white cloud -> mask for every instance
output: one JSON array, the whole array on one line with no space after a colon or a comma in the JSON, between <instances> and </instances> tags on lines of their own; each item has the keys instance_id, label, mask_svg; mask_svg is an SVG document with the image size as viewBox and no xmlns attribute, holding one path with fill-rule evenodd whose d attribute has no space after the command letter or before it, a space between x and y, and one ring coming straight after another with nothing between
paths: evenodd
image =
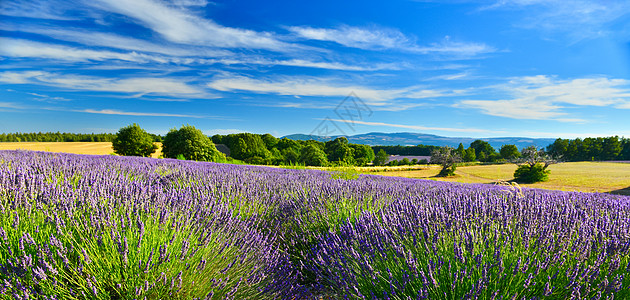
<instances>
[{"instance_id":1,"label":"white cloud","mask_svg":"<svg viewBox=\"0 0 630 300\"><path fill-rule=\"evenodd\" d=\"M459 128L437 127L433 127L414 125L395 124L391 123L377 122L371 122L355 120L329 119L334 122L352 123L352 125L357 124L371 126L380 126L389 127L410 129L422 131L440 131L455 132L478 133L506 133L502 131L495 131L482 129L472 128Z\"/></svg>"},{"instance_id":2,"label":"white cloud","mask_svg":"<svg viewBox=\"0 0 630 300\"><path fill-rule=\"evenodd\" d=\"M127 116L136 116L159 117L172 117L193 118L206 118L203 116L183 114L158 113L135 112L131 112L109 109L96 110L94 109L85 109L83 110L74 110L74 112L88 113L93 114L118 115Z\"/></svg>"},{"instance_id":3,"label":"white cloud","mask_svg":"<svg viewBox=\"0 0 630 300\"><path fill-rule=\"evenodd\" d=\"M380 28L375 27L371 28L354 27L345 25L337 28L316 28L304 26L287 27L291 32L300 37L313 40L328 41L337 43L345 46L350 47L368 50L394 50L419 53L422 54L430 54L454 56L458 58L470 58L482 54L496 52L496 49L482 43L471 43L454 41L448 36L442 41L438 43L432 43L427 46L417 46L415 40L394 29Z\"/></svg>"},{"instance_id":4,"label":"white cloud","mask_svg":"<svg viewBox=\"0 0 630 300\"><path fill-rule=\"evenodd\" d=\"M303 27L296 26L287 28L299 37L313 40L330 41L349 47L373 50L378 50L398 48L406 48L413 47L413 42L398 30L378 28L365 28L346 26L342 26L334 29L324 28Z\"/></svg>"},{"instance_id":5,"label":"white cloud","mask_svg":"<svg viewBox=\"0 0 630 300\"><path fill-rule=\"evenodd\" d=\"M210 130L206 130L202 131L207 135L210 136L218 134L221 135L235 134L239 133L248 132L243 130L237 129L212 129Z\"/></svg>"},{"instance_id":6,"label":"white cloud","mask_svg":"<svg viewBox=\"0 0 630 300\"><path fill-rule=\"evenodd\" d=\"M180 45L166 45L169 43L156 43L144 40L128 37L106 32L87 31L80 29L69 29L22 25L18 26L13 26L1 24L0 28L4 30L26 32L38 34L60 40L78 43L88 46L93 47L97 46L118 49L162 54L170 56L183 56L196 57L201 56L220 57L233 55L230 51L223 49L218 49L203 47Z\"/></svg>"},{"instance_id":7,"label":"white cloud","mask_svg":"<svg viewBox=\"0 0 630 300\"><path fill-rule=\"evenodd\" d=\"M18 104L10 102L0 102L0 108L20 109L24 108Z\"/></svg>"},{"instance_id":8,"label":"white cloud","mask_svg":"<svg viewBox=\"0 0 630 300\"><path fill-rule=\"evenodd\" d=\"M226 27L220 25L211 20L199 17L185 10L167 6L164 2L145 0L126 1L110 0L97 0L92 4L99 8L124 15L136 20L141 24L160 34L169 41L178 43L210 46L224 48L236 48L265 49L284 52L286 51L295 50L296 46L279 41L272 33L258 32L250 30Z\"/></svg>"},{"instance_id":9,"label":"white cloud","mask_svg":"<svg viewBox=\"0 0 630 300\"><path fill-rule=\"evenodd\" d=\"M69 89L119 93L127 93L134 94L138 97L146 94L190 98L205 98L212 97L204 91L181 81L170 78L151 78L147 77L133 78L121 78L121 79L71 75L38 71L25 71L21 72L0 72L0 82L15 84L36 84Z\"/></svg>"},{"instance_id":10,"label":"white cloud","mask_svg":"<svg viewBox=\"0 0 630 300\"><path fill-rule=\"evenodd\" d=\"M592 78L583 78L564 80L548 76L540 75L534 76L514 78L508 83L487 87L483 89L485 93L495 93L507 95L502 99L496 100L464 100L455 105L457 107L479 109L485 114L516 119L530 119L539 120L550 119L567 122L585 122L580 118L570 117L566 110L567 106L611 106L617 108L625 108L630 101L630 81L621 79L609 79L604 77Z\"/></svg>"},{"instance_id":11,"label":"white cloud","mask_svg":"<svg viewBox=\"0 0 630 300\"><path fill-rule=\"evenodd\" d=\"M0 55L5 56L12 57L53 59L77 62L84 61L92 61L119 60L140 63L150 61L165 63L168 59L136 53L121 53L109 51L99 51L83 49L79 49L65 46L40 43L31 41L7 38L0 38Z\"/></svg>"},{"instance_id":12,"label":"white cloud","mask_svg":"<svg viewBox=\"0 0 630 300\"><path fill-rule=\"evenodd\" d=\"M482 9L513 9L511 8L522 9L526 17L515 25L525 28L536 28L550 32L561 32L566 34L577 41L586 38L598 37L606 34L609 29L608 24L620 19L630 13L630 2L623 0L610 0L606 1L592 0L500 0L493 4Z\"/></svg>"},{"instance_id":13,"label":"white cloud","mask_svg":"<svg viewBox=\"0 0 630 300\"><path fill-rule=\"evenodd\" d=\"M0 15L4 15L18 17L58 20L71 20L75 18L64 15L64 11L71 8L72 4L63 2L40 0L4 0L0 2Z\"/></svg>"},{"instance_id":14,"label":"white cloud","mask_svg":"<svg viewBox=\"0 0 630 300\"><path fill-rule=\"evenodd\" d=\"M340 84L338 79L332 78L300 77L284 77L273 79L254 79L247 77L236 75L218 78L208 84L211 89L225 92L234 91L243 91L261 94L271 94L295 96L298 98L302 96L335 97L342 99L351 93L355 94L367 104L381 110L391 110L396 111L424 105L421 103L409 103L405 100L431 99L458 95L462 91L454 91L436 90L415 86L396 89L376 89L354 84ZM303 100L298 103L281 103L281 107L312 108L312 104L304 106Z\"/></svg>"}]
</instances>

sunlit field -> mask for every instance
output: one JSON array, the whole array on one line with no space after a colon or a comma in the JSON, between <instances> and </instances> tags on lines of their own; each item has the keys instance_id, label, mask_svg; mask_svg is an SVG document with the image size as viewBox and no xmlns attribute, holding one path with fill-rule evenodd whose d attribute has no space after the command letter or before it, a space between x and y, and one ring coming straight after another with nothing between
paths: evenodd
<instances>
[{"instance_id":1,"label":"sunlit field","mask_svg":"<svg viewBox=\"0 0 630 300\"><path fill-rule=\"evenodd\" d=\"M329 171L195 162L178 160L0 150L0 299L213 299L586 299L628 299L630 292L630 197L605 194L551 191L496 185L466 184L394 177L356 174L346 170Z\"/></svg>"},{"instance_id":2,"label":"sunlit field","mask_svg":"<svg viewBox=\"0 0 630 300\"><path fill-rule=\"evenodd\" d=\"M113 153L112 142L4 142L0 144L0 150L30 150L35 151L58 152L77 154L104 155L108 155ZM160 146L158 149L151 157L158 158L161 154L161 143L156 143Z\"/></svg>"},{"instance_id":3,"label":"sunlit field","mask_svg":"<svg viewBox=\"0 0 630 300\"><path fill-rule=\"evenodd\" d=\"M630 196L630 163L594 162L568 162L551 165L550 169L549 181L522 185L528 187L569 191L594 192L613 192ZM360 168L360 172L379 174L378 175L428 179L467 183L481 183L492 184L500 180L508 181L513 179L513 174L516 169L516 164L502 164L498 165L482 165L457 167L456 176L445 178L434 177L440 172L440 166L390 167L368 168Z\"/></svg>"}]
</instances>

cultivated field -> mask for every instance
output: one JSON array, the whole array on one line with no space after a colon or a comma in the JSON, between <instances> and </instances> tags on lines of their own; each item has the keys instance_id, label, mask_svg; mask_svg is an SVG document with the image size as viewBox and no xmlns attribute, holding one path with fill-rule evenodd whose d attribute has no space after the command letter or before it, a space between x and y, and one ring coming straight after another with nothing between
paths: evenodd
<instances>
[{"instance_id":1,"label":"cultivated field","mask_svg":"<svg viewBox=\"0 0 630 300\"><path fill-rule=\"evenodd\" d=\"M114 152L112 146L112 142L18 142L2 142L0 145L0 150L30 150L35 151L58 152L77 154L104 155L108 155ZM161 154L161 143L156 143L160 146L156 152L151 157L158 158Z\"/></svg>"},{"instance_id":2,"label":"cultivated field","mask_svg":"<svg viewBox=\"0 0 630 300\"><path fill-rule=\"evenodd\" d=\"M394 299L629 299L630 293L630 197L601 194L519 189L501 186L467 184L370 175L346 177L320 170L302 170L144 158L7 151L0 152L0 299Z\"/></svg>"},{"instance_id":3,"label":"cultivated field","mask_svg":"<svg viewBox=\"0 0 630 300\"><path fill-rule=\"evenodd\" d=\"M535 188L550 189L566 191L595 192L611 192L630 196L630 163L594 162L567 162L549 166L550 172L549 181L532 184L523 184L522 186ZM434 177L441 171L439 166L390 167L360 168L361 172L371 173L380 175L404 177L468 183L481 183L490 184L495 183L499 180L508 181L513 179L513 174L517 166L513 164L503 164L501 165L482 165L458 167L454 177L444 178Z\"/></svg>"}]
</instances>

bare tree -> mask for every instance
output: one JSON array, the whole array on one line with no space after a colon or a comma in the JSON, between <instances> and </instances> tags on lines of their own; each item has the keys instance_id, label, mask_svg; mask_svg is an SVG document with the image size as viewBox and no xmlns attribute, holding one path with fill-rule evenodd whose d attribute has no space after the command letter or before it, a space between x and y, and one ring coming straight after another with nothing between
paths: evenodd
<instances>
[{"instance_id":1,"label":"bare tree","mask_svg":"<svg viewBox=\"0 0 630 300\"><path fill-rule=\"evenodd\" d=\"M514 174L514 176L517 181L530 183L548 180L548 175L550 172L547 168L552 164L558 163L548 155L542 149L538 149L534 146L530 146L521 150L521 158L515 161L518 167Z\"/></svg>"},{"instance_id":2,"label":"bare tree","mask_svg":"<svg viewBox=\"0 0 630 300\"><path fill-rule=\"evenodd\" d=\"M455 164L462 161L460 156L453 148L449 147L441 147L432 151L431 159L431 163L436 163L442 165L442 169L438 175L442 177L454 175L455 170L457 166Z\"/></svg>"}]
</instances>

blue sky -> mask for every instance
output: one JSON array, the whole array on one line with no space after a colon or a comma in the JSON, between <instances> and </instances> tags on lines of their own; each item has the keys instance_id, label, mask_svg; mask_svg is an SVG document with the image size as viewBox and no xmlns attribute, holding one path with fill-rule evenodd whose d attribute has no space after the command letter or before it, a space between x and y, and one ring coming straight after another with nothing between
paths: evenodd
<instances>
[{"instance_id":1,"label":"blue sky","mask_svg":"<svg viewBox=\"0 0 630 300\"><path fill-rule=\"evenodd\" d=\"M630 1L544 0L446 1L280 1L132 0L22 1L4 0L0 2L0 132L114 132L134 121L150 132L162 134L183 124L194 125L208 134L241 132L270 133L279 136L295 133L336 135L375 132L418 132L449 136L488 137L511 136L543 137L630 136Z\"/></svg>"}]
</instances>

